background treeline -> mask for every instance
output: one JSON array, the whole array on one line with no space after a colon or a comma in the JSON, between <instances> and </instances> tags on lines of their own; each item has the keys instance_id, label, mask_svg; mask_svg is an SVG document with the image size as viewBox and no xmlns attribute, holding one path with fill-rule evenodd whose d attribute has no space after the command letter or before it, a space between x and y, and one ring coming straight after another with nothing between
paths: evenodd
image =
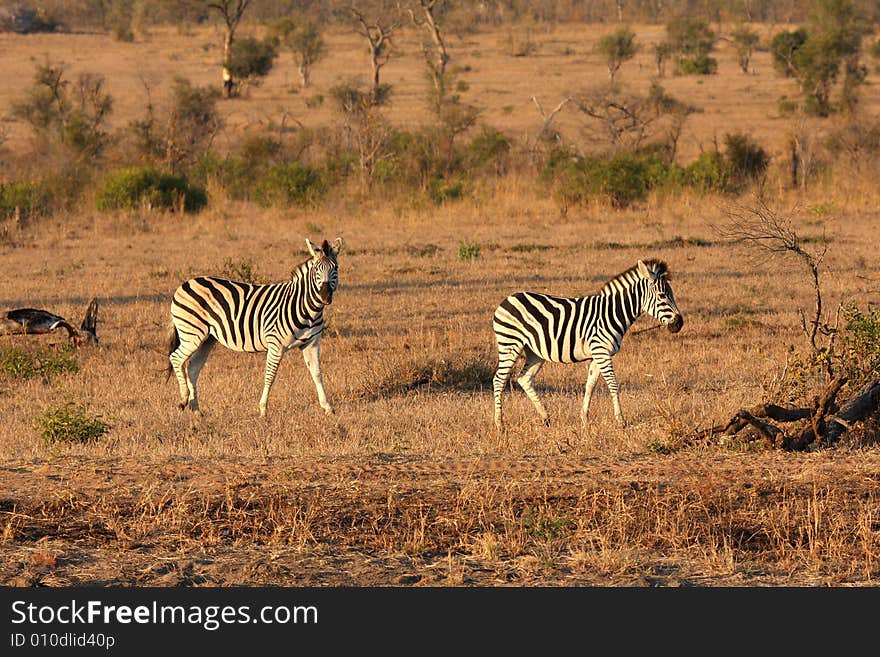
<instances>
[{"instance_id":1,"label":"background treeline","mask_svg":"<svg viewBox=\"0 0 880 657\"><path fill-rule=\"evenodd\" d=\"M608 68L609 79L585 83L564 101L580 123L577 133L554 127L551 111L538 134L511 136L486 123L468 93L467 68L458 65L440 41L435 49L424 46L425 109L420 127L394 125L386 115L396 89L379 76L388 55L377 34L389 29L391 18L370 25L357 8L329 3L192 2L82 2L57 4L71 17L111 17L118 11L154 10L156 19L184 15L194 20L228 19L258 21L264 37L247 36L227 26L224 64L230 84L197 86L183 77L173 77L169 97L154 104L147 86L142 115L111 127L114 101L102 76L90 73L70 74L61 62L36 63L33 82L9 107L12 119L28 126L35 138L28 153L0 145L0 219L21 222L88 204L102 211L142 208L194 212L220 197L267 206L307 205L355 195L443 203L474 194L486 186L503 186L510 175L532 181L541 195L552 194L563 208L598 201L622 208L656 194L737 194L772 179L779 185L802 189L816 180L832 180L838 165L851 177L854 170L872 170L880 159L880 119L861 110L859 93L878 54L874 28L855 0L812 0L805 25L773 27L763 47L770 51L775 75L796 80L801 96L779 98L779 115L791 117L791 134L783 155L774 162L765 146L732 127L691 161L681 161L678 145L688 121L703 109L668 93L662 84L669 75L717 75L717 26L693 14L674 17L665 22L665 38L650 44L656 66L648 91L620 83L615 73L645 47L625 23L600 38L596 51ZM373 77L340 80L308 100L333 108L332 121L319 126L277 124L238 132L220 148L217 143L226 123L218 103L234 101L244 84L268 75L281 50L290 50L298 62L302 89L308 87L308 70L327 53L322 20L341 7L348 31L359 34L373 46ZM749 58L762 39L748 23L731 24L724 34L743 74L749 72ZM474 6L466 2L423 2L409 6L445 29L453 12ZM833 117L821 139L803 120ZM718 8L758 10L764 3L717 3ZM52 15L52 3L44 2L40 11L8 14L14 17ZM707 12L716 3L663 3ZM375 8L385 17L401 10L397 4ZM519 4L488 5L515 13ZM312 9L314 19L294 11L292 7ZM638 3L613 3L630 12Z\"/></svg>"},{"instance_id":2,"label":"background treeline","mask_svg":"<svg viewBox=\"0 0 880 657\"><path fill-rule=\"evenodd\" d=\"M446 25L453 30L471 30L483 25L499 26L524 21L571 23L606 23L625 22L662 24L678 16L688 16L713 22L738 21L775 24L804 22L810 17L812 0L460 0L443 9ZM216 19L203 0L13 0L7 4L6 11L32 14L34 18L16 25L7 24L5 29L13 29L112 30L134 23L138 26L178 25L182 23L199 24ZM354 5L367 15L396 4L385 0L370 0L354 2L339 0L250 0L247 20L265 22L298 13L324 24L344 23L347 9ZM856 0L853 4L859 14L872 21L880 20L880 0Z\"/></svg>"}]
</instances>

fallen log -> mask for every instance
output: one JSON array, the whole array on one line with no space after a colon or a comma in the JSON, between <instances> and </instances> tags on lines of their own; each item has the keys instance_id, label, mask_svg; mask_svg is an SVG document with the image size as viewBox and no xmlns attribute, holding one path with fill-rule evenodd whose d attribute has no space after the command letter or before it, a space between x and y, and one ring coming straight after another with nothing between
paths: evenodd
<instances>
[{"instance_id":1,"label":"fallen log","mask_svg":"<svg viewBox=\"0 0 880 657\"><path fill-rule=\"evenodd\" d=\"M880 380L874 379L863 386L855 397L847 401L836 414L828 418L827 423L828 427L823 438L830 444L836 442L843 433L850 428L853 423L861 421L874 414L880 409Z\"/></svg>"},{"instance_id":2,"label":"fallen log","mask_svg":"<svg viewBox=\"0 0 880 657\"><path fill-rule=\"evenodd\" d=\"M783 440L781 445L783 449L794 451L802 451L815 441L821 441L824 435L826 426L824 417L829 413L837 410L835 403L837 394L848 380L846 376L840 376L831 380L823 391L821 395L815 398L813 404L814 411L810 419L810 424L805 427L795 436L786 436Z\"/></svg>"}]
</instances>

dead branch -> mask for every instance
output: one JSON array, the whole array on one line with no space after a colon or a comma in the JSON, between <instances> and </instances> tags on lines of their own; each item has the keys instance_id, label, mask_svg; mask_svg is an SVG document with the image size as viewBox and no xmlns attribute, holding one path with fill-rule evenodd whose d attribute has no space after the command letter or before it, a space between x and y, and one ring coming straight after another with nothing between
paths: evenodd
<instances>
[{"instance_id":1,"label":"dead branch","mask_svg":"<svg viewBox=\"0 0 880 657\"><path fill-rule=\"evenodd\" d=\"M863 420L877 412L880 407L880 380L874 379L863 386L856 396L846 402L837 413L828 419L825 435L825 441L830 444L837 442L841 435L855 423Z\"/></svg>"},{"instance_id":2,"label":"dead branch","mask_svg":"<svg viewBox=\"0 0 880 657\"><path fill-rule=\"evenodd\" d=\"M833 336L837 329L837 325L831 326L823 322L823 302L820 282L821 264L827 252L827 245L819 252L812 252L805 249L801 238L794 228L790 219L781 217L767 205L763 198L757 197L755 206L749 207L735 205L725 210L731 221L726 225L715 227L719 234L733 243L744 243L774 254L791 254L797 257L809 270L815 297L815 306L813 316L809 323L801 310L801 318L802 328L815 354L820 354L829 347L820 348L817 343L817 334ZM826 368L829 378L834 375L830 362L826 359Z\"/></svg>"}]
</instances>

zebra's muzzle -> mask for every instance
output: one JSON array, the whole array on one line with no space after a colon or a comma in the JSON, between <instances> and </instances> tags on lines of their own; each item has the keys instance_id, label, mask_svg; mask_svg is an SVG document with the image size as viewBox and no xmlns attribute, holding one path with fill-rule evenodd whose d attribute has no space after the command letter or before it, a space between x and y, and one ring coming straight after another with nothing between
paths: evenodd
<instances>
[{"instance_id":1,"label":"zebra's muzzle","mask_svg":"<svg viewBox=\"0 0 880 657\"><path fill-rule=\"evenodd\" d=\"M672 333L677 333L682 329L683 325L683 319L682 315L676 315L674 320L667 324L668 331Z\"/></svg>"},{"instance_id":2,"label":"zebra's muzzle","mask_svg":"<svg viewBox=\"0 0 880 657\"><path fill-rule=\"evenodd\" d=\"M333 290L330 285L325 283L320 288L318 292L319 298L324 305L330 305L332 302L333 294Z\"/></svg>"}]
</instances>

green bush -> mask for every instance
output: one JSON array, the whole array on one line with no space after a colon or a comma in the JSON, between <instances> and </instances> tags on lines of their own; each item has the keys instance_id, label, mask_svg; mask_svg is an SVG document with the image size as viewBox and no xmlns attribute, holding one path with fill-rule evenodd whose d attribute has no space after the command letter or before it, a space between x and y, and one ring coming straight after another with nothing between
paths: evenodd
<instances>
[{"instance_id":1,"label":"green bush","mask_svg":"<svg viewBox=\"0 0 880 657\"><path fill-rule=\"evenodd\" d=\"M716 74L718 65L717 60L704 54L700 54L689 58L681 58L678 63L678 69L680 73L687 75L709 75Z\"/></svg>"},{"instance_id":2,"label":"green bush","mask_svg":"<svg viewBox=\"0 0 880 657\"><path fill-rule=\"evenodd\" d=\"M266 76L272 68L274 61L278 54L278 42L271 38L260 40L249 37L234 40L230 49L226 67L234 78L243 79L252 79Z\"/></svg>"},{"instance_id":3,"label":"green bush","mask_svg":"<svg viewBox=\"0 0 880 657\"><path fill-rule=\"evenodd\" d=\"M73 402L68 402L62 407L55 409L48 409L39 417L33 421L34 428L40 431L41 436L45 445L50 446L60 443L86 443L95 441L111 427L98 416L89 416L80 405Z\"/></svg>"},{"instance_id":4,"label":"green bush","mask_svg":"<svg viewBox=\"0 0 880 657\"><path fill-rule=\"evenodd\" d=\"M841 369L848 376L851 386L861 385L871 379L880 376L880 309L873 309L863 310L851 304L843 308L843 315L846 323L842 335L842 343L839 348Z\"/></svg>"},{"instance_id":5,"label":"green bush","mask_svg":"<svg viewBox=\"0 0 880 657\"><path fill-rule=\"evenodd\" d=\"M39 348L35 350L29 350L14 346L0 346L0 372L18 379L28 379L38 377L50 378L54 375L67 372L76 373L79 368L74 349L71 345L64 344L60 349Z\"/></svg>"},{"instance_id":6,"label":"green bush","mask_svg":"<svg viewBox=\"0 0 880 657\"><path fill-rule=\"evenodd\" d=\"M464 194L464 185L463 181L456 179L449 179L440 175L434 175L429 179L427 187L427 192L429 196L435 203L440 204L448 200L460 199Z\"/></svg>"},{"instance_id":7,"label":"green bush","mask_svg":"<svg viewBox=\"0 0 880 657\"><path fill-rule=\"evenodd\" d=\"M270 168L267 173L259 178L253 191L253 200L262 206L267 207L275 205L300 205L316 201L326 192L326 183L319 171L309 166L295 162L286 164L279 164Z\"/></svg>"},{"instance_id":8,"label":"green bush","mask_svg":"<svg viewBox=\"0 0 880 657\"><path fill-rule=\"evenodd\" d=\"M723 192L729 190L730 180L730 166L721 153L714 151L708 151L702 153L696 160L685 167L685 176L687 184L703 193L710 192Z\"/></svg>"},{"instance_id":9,"label":"green bush","mask_svg":"<svg viewBox=\"0 0 880 657\"><path fill-rule=\"evenodd\" d=\"M654 181L665 179L666 172L661 160L656 155L646 156L630 153L617 154L607 157L589 157L573 156L563 151L555 151L549 158L542 175L553 187L565 203L583 203L593 198L606 198L616 207L625 207L636 201L644 200Z\"/></svg>"},{"instance_id":10,"label":"green bush","mask_svg":"<svg viewBox=\"0 0 880 657\"><path fill-rule=\"evenodd\" d=\"M109 172L104 178L96 194L96 208L101 211L147 207L153 209L177 209L182 199L186 211L195 212L203 208L207 203L207 195L203 188L188 184L185 176L178 176L149 167L131 167Z\"/></svg>"},{"instance_id":11,"label":"green bush","mask_svg":"<svg viewBox=\"0 0 880 657\"><path fill-rule=\"evenodd\" d=\"M759 179L765 174L770 158L766 151L749 136L741 133L729 133L724 136L725 150L725 157L729 166L732 182L739 187Z\"/></svg>"},{"instance_id":12,"label":"green bush","mask_svg":"<svg viewBox=\"0 0 880 657\"><path fill-rule=\"evenodd\" d=\"M30 182L20 181L15 181L7 183L0 183L0 217L5 219L14 216L17 207L22 216L29 217L49 214L51 210L51 198L49 193L42 182L34 181Z\"/></svg>"},{"instance_id":13,"label":"green bush","mask_svg":"<svg viewBox=\"0 0 880 657\"><path fill-rule=\"evenodd\" d=\"M479 244L470 240L463 240L459 243L458 254L460 259L467 261L479 259L481 250Z\"/></svg>"},{"instance_id":14,"label":"green bush","mask_svg":"<svg viewBox=\"0 0 880 657\"><path fill-rule=\"evenodd\" d=\"M486 127L465 147L464 162L469 171L477 170L490 172L496 175L500 175L506 172L509 166L509 156L511 148L511 140L501 132L491 128Z\"/></svg>"}]
</instances>

